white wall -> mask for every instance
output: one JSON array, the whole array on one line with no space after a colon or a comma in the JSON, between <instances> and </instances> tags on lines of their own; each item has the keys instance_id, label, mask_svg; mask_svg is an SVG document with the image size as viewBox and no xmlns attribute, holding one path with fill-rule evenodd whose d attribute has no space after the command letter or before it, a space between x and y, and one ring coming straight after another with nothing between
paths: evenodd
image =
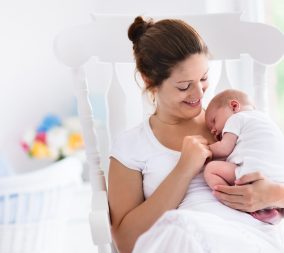
<instances>
[{"instance_id":1,"label":"white wall","mask_svg":"<svg viewBox=\"0 0 284 253\"><path fill-rule=\"evenodd\" d=\"M68 115L75 109L72 106L72 96L70 86L70 76L67 68L65 68L56 60L52 50L53 39L56 34L63 29L70 26L88 22L90 21L89 13L94 9L94 1L90 0L12 0L7 1L0 0L0 113L1 117L0 134L0 154L7 158L17 170L26 170L38 165L35 163L31 163L21 149L19 142L22 135L26 128L37 125L44 115L48 113L56 113L60 115Z\"/></svg>"},{"instance_id":2,"label":"white wall","mask_svg":"<svg viewBox=\"0 0 284 253\"><path fill-rule=\"evenodd\" d=\"M164 13L185 11L185 5L190 4L186 11L192 13L202 12L202 5L204 0L197 1L193 0L180 0L179 6L173 1L166 1L161 9L160 1L144 0L142 6L134 0L121 2L117 0L26 0L0 0L0 86L0 113L1 117L0 140L0 154L10 161L17 171L25 171L42 166L42 162L30 160L20 147L20 139L27 128L35 127L46 113L55 113L62 116L74 113L74 104L70 87L71 76L67 69L56 60L52 50L54 36L63 29L76 25L90 22L89 13L96 11L101 12L134 12L139 14L149 13L157 11Z\"/></svg>"},{"instance_id":3,"label":"white wall","mask_svg":"<svg viewBox=\"0 0 284 253\"><path fill-rule=\"evenodd\" d=\"M26 129L37 125L44 115L48 113L56 113L60 116L68 115L75 112L71 86L71 75L67 68L62 65L56 60L52 49L54 37L60 31L71 26L90 22L89 12L105 12L132 13L144 15L154 13L195 13L214 12L247 9L246 18L254 16L252 12L255 8L250 8L256 0L213 0L180 0L172 1L168 0L162 1L145 0L141 2L137 0L19 0L0 0L0 81L0 113L1 117L0 138L0 153L10 161L17 171L23 171L41 166L38 162L30 161L20 147L20 139Z\"/></svg>"}]
</instances>

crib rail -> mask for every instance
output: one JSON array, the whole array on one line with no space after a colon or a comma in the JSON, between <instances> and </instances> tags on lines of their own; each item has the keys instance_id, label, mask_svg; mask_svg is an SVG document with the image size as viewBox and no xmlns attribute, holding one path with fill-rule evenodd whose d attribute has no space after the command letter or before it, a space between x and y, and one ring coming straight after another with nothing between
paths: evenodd
<instances>
[{"instance_id":1,"label":"crib rail","mask_svg":"<svg viewBox=\"0 0 284 253\"><path fill-rule=\"evenodd\" d=\"M33 172L29 172L21 175L17 175L0 179L0 252L7 253L22 253L61 252L61 247L66 218L67 219L73 192L81 182L82 164L80 161L74 158L67 158L43 169Z\"/></svg>"}]
</instances>

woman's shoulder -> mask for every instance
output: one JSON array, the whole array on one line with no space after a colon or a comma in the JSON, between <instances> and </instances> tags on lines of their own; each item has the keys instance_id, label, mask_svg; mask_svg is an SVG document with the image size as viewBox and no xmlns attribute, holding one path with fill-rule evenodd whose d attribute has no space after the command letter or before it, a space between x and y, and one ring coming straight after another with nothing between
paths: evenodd
<instances>
[{"instance_id":1,"label":"woman's shoulder","mask_svg":"<svg viewBox=\"0 0 284 253\"><path fill-rule=\"evenodd\" d=\"M124 153L130 155L132 154L133 156L140 155L144 155L152 150L152 143L151 134L149 134L149 120L147 119L139 124L118 134L116 138L113 140L111 149L112 153L115 152Z\"/></svg>"},{"instance_id":2,"label":"woman's shoulder","mask_svg":"<svg viewBox=\"0 0 284 253\"><path fill-rule=\"evenodd\" d=\"M151 152L151 143L148 138L147 129L145 122L143 122L138 125L122 132L114 139L111 149L110 153L110 157L115 158L128 168L142 171L145 165L145 161L148 156L148 153Z\"/></svg>"},{"instance_id":3,"label":"woman's shoulder","mask_svg":"<svg viewBox=\"0 0 284 253\"><path fill-rule=\"evenodd\" d=\"M139 141L140 139L145 137L146 135L145 122L141 122L141 123L135 126L128 129L124 130L117 135L114 139L113 142L114 144L119 143L125 143L129 145L131 143Z\"/></svg>"}]
</instances>

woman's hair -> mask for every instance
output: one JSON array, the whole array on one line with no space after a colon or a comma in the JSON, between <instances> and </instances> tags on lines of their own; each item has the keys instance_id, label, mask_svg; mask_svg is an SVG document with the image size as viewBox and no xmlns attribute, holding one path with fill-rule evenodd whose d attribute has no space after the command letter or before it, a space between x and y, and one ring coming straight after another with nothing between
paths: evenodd
<instances>
[{"instance_id":1,"label":"woman's hair","mask_svg":"<svg viewBox=\"0 0 284 253\"><path fill-rule=\"evenodd\" d=\"M170 19L165 19L154 23L153 20L146 21L139 15L130 26L128 30L128 37L133 43L133 49L136 62L136 67L137 69L147 81L146 90L150 90L157 86L160 86L162 82L170 76L173 68L179 63L194 54L208 54L208 49L201 37L193 28L182 20Z\"/></svg>"}]
</instances>

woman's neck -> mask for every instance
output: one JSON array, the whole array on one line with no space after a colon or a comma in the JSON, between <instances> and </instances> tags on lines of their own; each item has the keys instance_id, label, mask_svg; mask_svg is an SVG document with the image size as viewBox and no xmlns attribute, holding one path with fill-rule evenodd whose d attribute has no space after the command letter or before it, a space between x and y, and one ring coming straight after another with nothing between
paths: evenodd
<instances>
[{"instance_id":1,"label":"woman's neck","mask_svg":"<svg viewBox=\"0 0 284 253\"><path fill-rule=\"evenodd\" d=\"M177 125L179 125L183 123L185 121L177 118L173 119L175 118L169 118L163 117L161 116L157 113L153 114L153 117L160 123L164 125L172 126Z\"/></svg>"},{"instance_id":2,"label":"woman's neck","mask_svg":"<svg viewBox=\"0 0 284 253\"><path fill-rule=\"evenodd\" d=\"M200 114L190 119L191 118L184 118L174 117L162 114L163 113L155 112L152 116L152 117L159 125L168 126L175 126L180 127L185 126L190 127L191 125L194 126L197 124L199 124L204 118L204 113L203 110Z\"/></svg>"},{"instance_id":3,"label":"woman's neck","mask_svg":"<svg viewBox=\"0 0 284 253\"><path fill-rule=\"evenodd\" d=\"M210 143L214 143L213 137L210 133L205 124L204 117L204 110L199 115L191 119L184 119L178 120L180 119L161 118L159 114L153 114L150 119L149 123L153 133L160 143L169 148L177 151L181 150L183 140L185 136L196 135L201 135L205 137Z\"/></svg>"}]
</instances>

